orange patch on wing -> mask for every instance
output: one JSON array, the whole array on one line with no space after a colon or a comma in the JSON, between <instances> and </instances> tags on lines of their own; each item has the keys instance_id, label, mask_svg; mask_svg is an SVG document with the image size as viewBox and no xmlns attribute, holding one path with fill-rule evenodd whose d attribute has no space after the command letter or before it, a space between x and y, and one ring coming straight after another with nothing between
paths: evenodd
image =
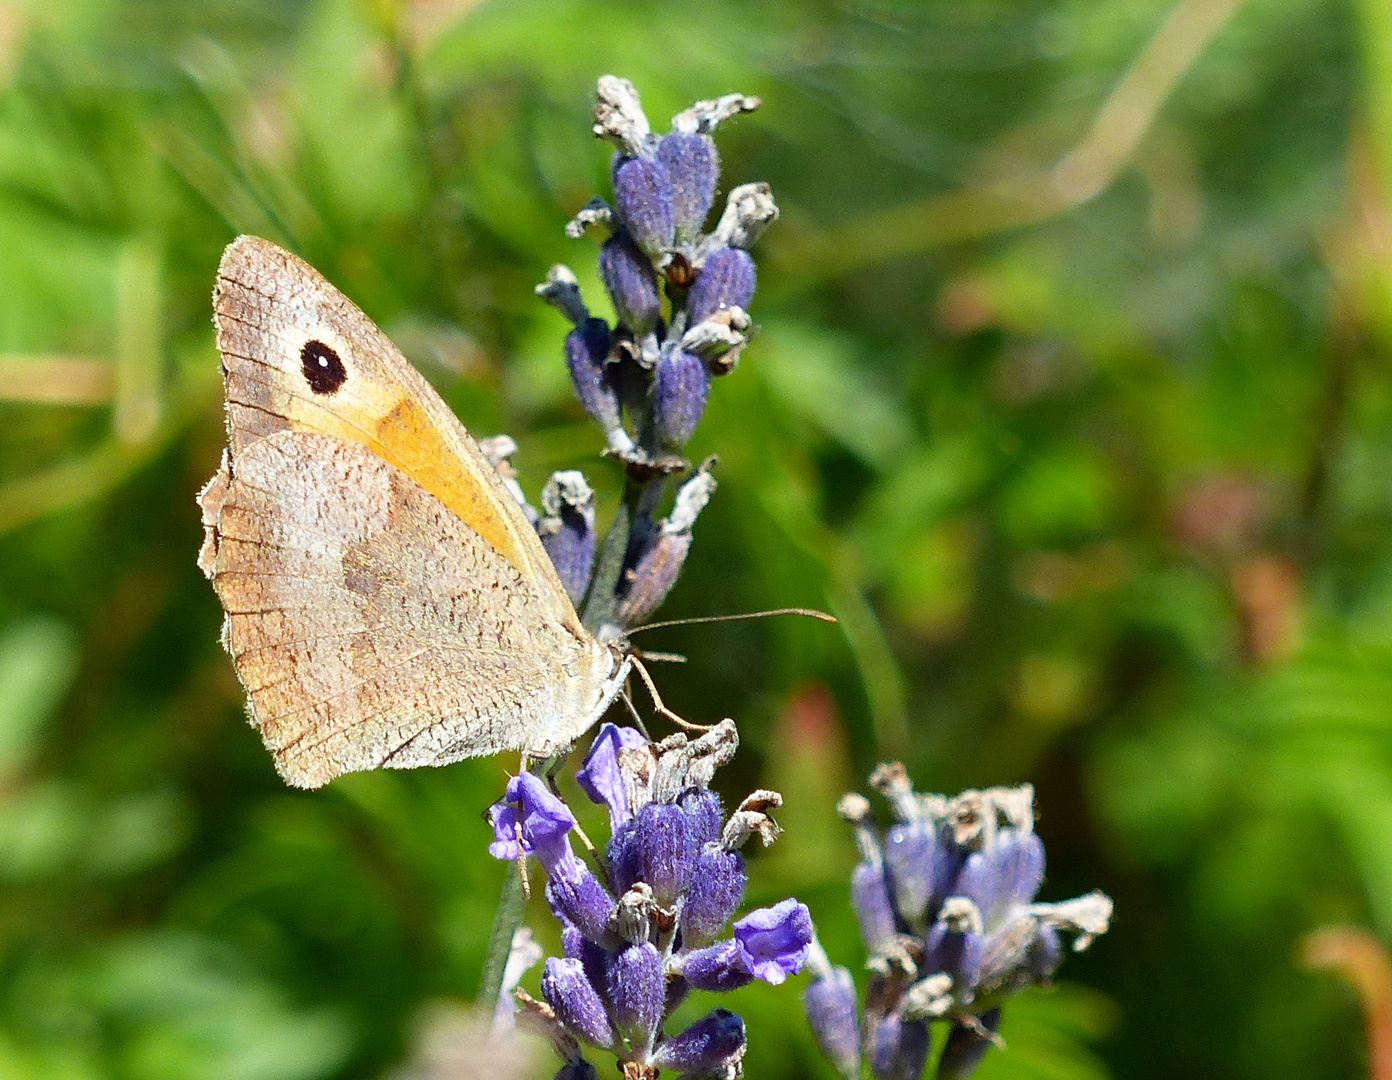
<instances>
[{"instance_id":1,"label":"orange patch on wing","mask_svg":"<svg viewBox=\"0 0 1392 1080\"><path fill-rule=\"evenodd\" d=\"M525 576L530 573L528 561L497 504L498 496L486 477L478 475L448 447L423 410L410 397L403 397L389 413L376 423L373 441L367 444L373 452L404 472L437 498Z\"/></svg>"}]
</instances>

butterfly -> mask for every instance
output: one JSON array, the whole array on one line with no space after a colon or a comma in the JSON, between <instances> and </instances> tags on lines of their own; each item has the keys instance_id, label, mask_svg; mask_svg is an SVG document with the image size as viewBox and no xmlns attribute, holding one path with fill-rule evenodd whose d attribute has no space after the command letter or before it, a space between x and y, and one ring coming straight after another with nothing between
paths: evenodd
<instances>
[{"instance_id":1,"label":"butterfly","mask_svg":"<svg viewBox=\"0 0 1392 1080\"><path fill-rule=\"evenodd\" d=\"M302 259L265 240L243 235L227 246L218 269L212 307L225 384L228 443L218 470L198 496L205 533L198 561L226 612L222 638L248 696L249 715L286 783L310 789L352 771L437 765L512 749L538 759L563 752L604 713L624 683L632 662L620 643L602 642L583 626L531 523L478 446L441 398L370 319Z\"/></svg>"}]
</instances>

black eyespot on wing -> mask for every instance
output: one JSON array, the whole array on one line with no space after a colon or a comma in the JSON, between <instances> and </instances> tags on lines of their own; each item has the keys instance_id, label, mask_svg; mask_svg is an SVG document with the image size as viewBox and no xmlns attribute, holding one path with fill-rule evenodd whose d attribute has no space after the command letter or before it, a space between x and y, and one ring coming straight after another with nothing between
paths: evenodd
<instances>
[{"instance_id":1,"label":"black eyespot on wing","mask_svg":"<svg viewBox=\"0 0 1392 1080\"><path fill-rule=\"evenodd\" d=\"M305 343L301 351L302 371L309 386L315 394L330 395L336 392L346 380L347 376L346 368L338 354L329 346L321 341L313 339Z\"/></svg>"}]
</instances>

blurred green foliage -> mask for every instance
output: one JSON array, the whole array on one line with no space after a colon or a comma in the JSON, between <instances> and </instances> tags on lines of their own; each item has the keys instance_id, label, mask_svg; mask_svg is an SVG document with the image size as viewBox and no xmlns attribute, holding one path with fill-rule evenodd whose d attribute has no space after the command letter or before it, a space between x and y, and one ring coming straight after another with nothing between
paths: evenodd
<instances>
[{"instance_id":1,"label":"blurred green foliage","mask_svg":"<svg viewBox=\"0 0 1392 1080\"><path fill-rule=\"evenodd\" d=\"M608 152L588 136L593 79L607 71L634 79L655 119L731 89L763 95L766 107L722 133L726 184L767 179L784 212L761 247L760 335L716 392L691 454L720 453L720 487L665 617L815 603L839 614L841 630L787 620L670 630L645 642L692 658L662 673L666 699L692 719L738 718L744 750L720 781L735 798L756 784L784 791L786 838L753 866L752 903L796 893L810 904L832 957L856 968L860 955L844 886L854 852L831 807L880 758L904 758L921 790L1034 780L1051 861L1046 900L1103 887L1118 900L1114 931L1064 969L1067 985L1016 1002L982 1077L1354 1076L1367 1069L1356 1000L1334 980L1296 967L1301 935L1331 921L1365 924L1392 941L1392 22L1385 0L969 0L670 4L629 0L7 0L0 21L0 1077L259 1080L382 1075L410 1056L428 1001L472 998L504 868L485 858L481 811L500 791L508 762L478 761L427 774L354 775L312 795L284 790L242 715L212 593L193 566L200 535L192 495L214 468L223 433L207 297L220 248L240 230L292 245L377 319L478 433L512 432L529 492L555 467L582 466L608 501L617 483L565 382L561 319L530 295L551 261L568 261L597 301L592 246L563 239L563 221L606 182ZM822 1075L792 987L739 992L751 1035L749 1076Z\"/></svg>"}]
</instances>

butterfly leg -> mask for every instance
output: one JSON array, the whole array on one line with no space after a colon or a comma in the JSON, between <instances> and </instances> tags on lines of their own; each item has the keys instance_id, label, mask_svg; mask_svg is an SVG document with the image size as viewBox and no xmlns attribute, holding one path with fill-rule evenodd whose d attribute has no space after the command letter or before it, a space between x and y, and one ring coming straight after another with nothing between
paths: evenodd
<instances>
[{"instance_id":1,"label":"butterfly leg","mask_svg":"<svg viewBox=\"0 0 1392 1080\"><path fill-rule=\"evenodd\" d=\"M516 865L525 900L529 901L531 897L530 884L527 863L527 857L523 844L522 819L520 813L514 822L515 836L517 841L519 854L516 859ZM520 764L520 770L525 772L530 769L531 761L527 753L522 753Z\"/></svg>"},{"instance_id":2,"label":"butterfly leg","mask_svg":"<svg viewBox=\"0 0 1392 1080\"><path fill-rule=\"evenodd\" d=\"M651 741L653 741L626 688L619 695L627 708L635 724L644 737Z\"/></svg>"},{"instance_id":3,"label":"butterfly leg","mask_svg":"<svg viewBox=\"0 0 1392 1080\"><path fill-rule=\"evenodd\" d=\"M689 722L665 706L648 671L643 663L635 655L632 659L634 669L638 672L649 693L656 711L680 727L689 731L698 732L705 732L710 731L713 725L700 725Z\"/></svg>"}]
</instances>

